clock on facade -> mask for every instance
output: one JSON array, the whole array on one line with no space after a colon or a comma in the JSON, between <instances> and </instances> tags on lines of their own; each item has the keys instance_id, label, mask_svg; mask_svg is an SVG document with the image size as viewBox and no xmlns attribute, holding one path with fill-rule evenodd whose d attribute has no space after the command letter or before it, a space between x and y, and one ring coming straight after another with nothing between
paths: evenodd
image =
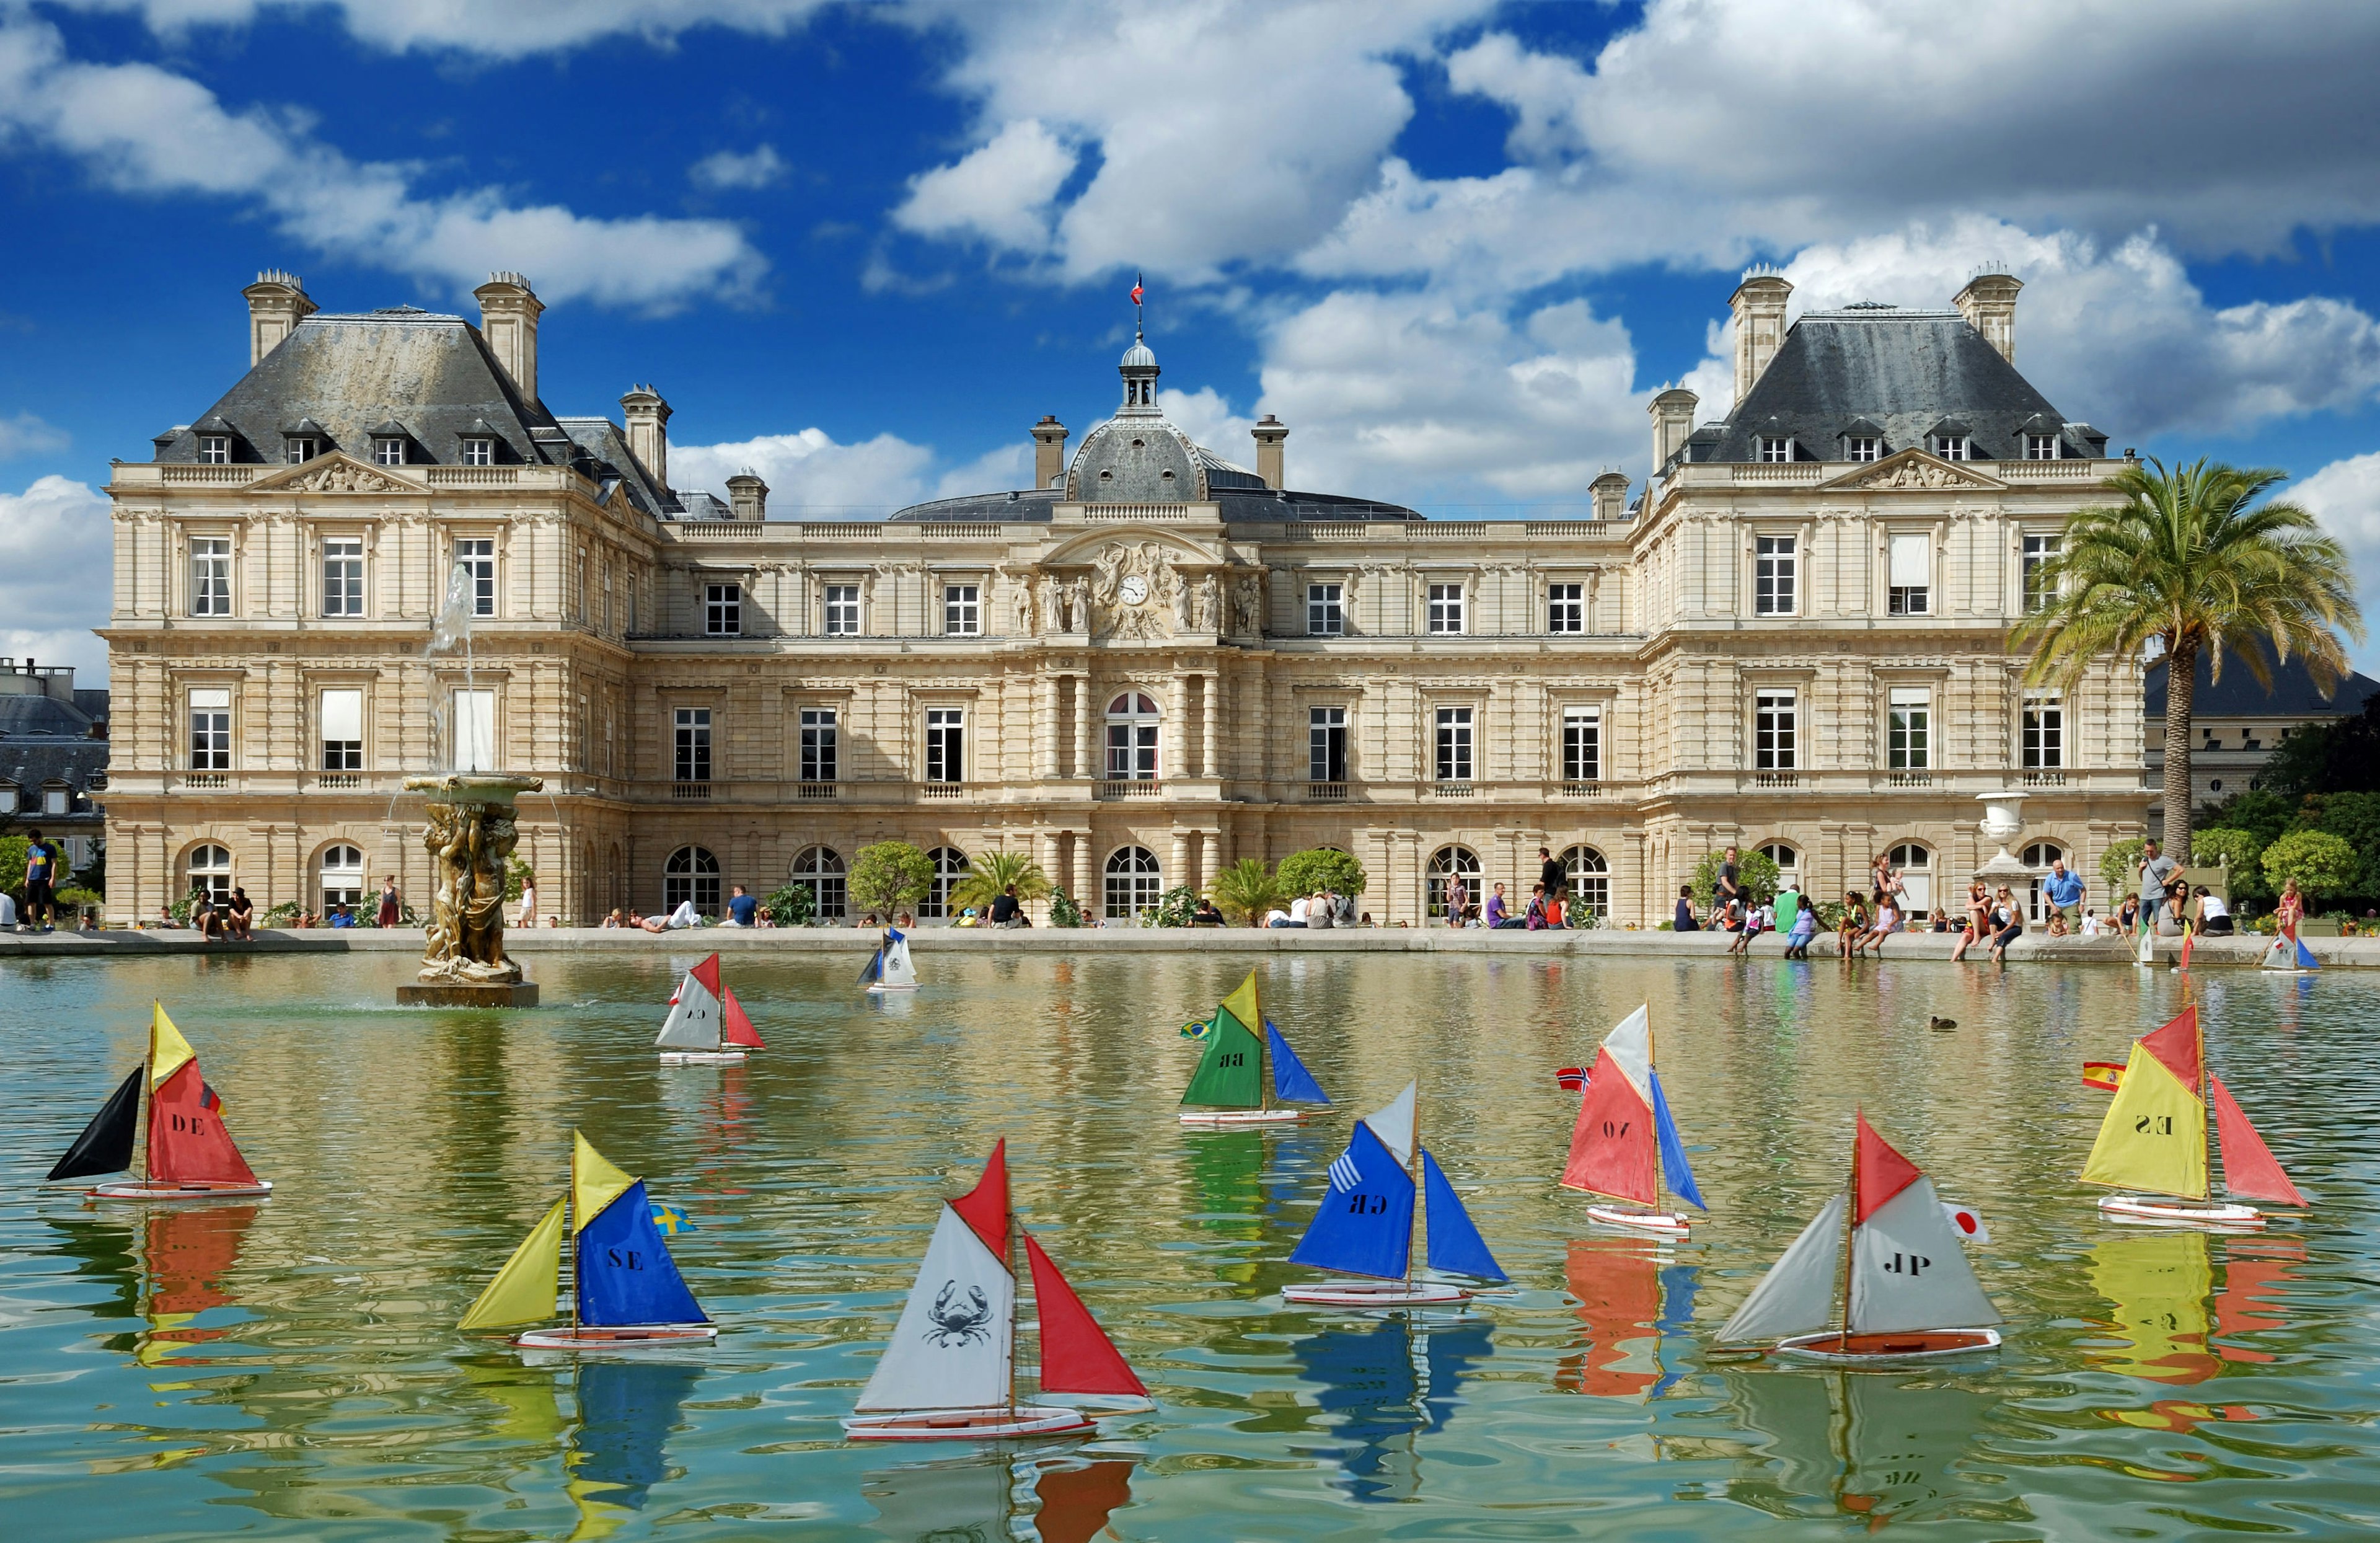
<instances>
[{"instance_id":1,"label":"clock on facade","mask_svg":"<svg viewBox=\"0 0 2380 1543\"><path fill-rule=\"evenodd\" d=\"M1146 580L1137 575L1123 577L1119 586L1119 594L1126 604L1138 605L1146 599L1148 591Z\"/></svg>"}]
</instances>

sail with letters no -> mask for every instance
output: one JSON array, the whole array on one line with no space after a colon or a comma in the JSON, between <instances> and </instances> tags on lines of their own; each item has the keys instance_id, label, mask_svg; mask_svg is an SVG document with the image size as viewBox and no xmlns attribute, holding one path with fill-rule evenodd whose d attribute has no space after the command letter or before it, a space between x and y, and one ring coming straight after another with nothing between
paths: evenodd
<instances>
[{"instance_id":1,"label":"sail with letters no","mask_svg":"<svg viewBox=\"0 0 2380 1543\"><path fill-rule=\"evenodd\" d=\"M2200 1011L2194 1003L2161 1028L2134 1041L2121 1073L2112 1079L2114 1096L2080 1178L2085 1183L2151 1194L2120 1193L2101 1197L2098 1208L2108 1220L2144 1225L2252 1229L2265 1225L2265 1215L2252 1205L2208 1203L2211 1173L2206 1128L2210 1105L2213 1110L2227 1195L2300 1208L2307 1204L2222 1080L2206 1068ZM2092 1077L2086 1063L2086 1081L2098 1087L2107 1083Z\"/></svg>"},{"instance_id":2,"label":"sail with letters no","mask_svg":"<svg viewBox=\"0 0 2380 1543\"><path fill-rule=\"evenodd\" d=\"M1020 1237L1027 1257L1041 1338L1038 1393L1147 1408L1148 1392L1045 1251L1014 1217L1003 1140L995 1147L976 1185L966 1195L944 1202L913 1287L888 1346L844 1428L856 1440L976 1440L1087 1435L1097 1427L1079 1408L1062 1403L1019 1402L1016 1387L1017 1284L1012 1253Z\"/></svg>"},{"instance_id":3,"label":"sail with letters no","mask_svg":"<svg viewBox=\"0 0 2380 1543\"><path fill-rule=\"evenodd\" d=\"M670 1002L670 1010L656 1042L662 1063L742 1062L749 1050L765 1048L744 1009L722 980L720 954L714 953L687 971Z\"/></svg>"},{"instance_id":4,"label":"sail with letters no","mask_svg":"<svg viewBox=\"0 0 2380 1543\"><path fill-rule=\"evenodd\" d=\"M1182 1099L1181 1123L1190 1125L1226 1128L1292 1124L1305 1119L1305 1111L1286 1106L1298 1103L1327 1104L1330 1101L1280 1030L1264 1015L1254 970L1221 1002L1208 1027L1203 1055Z\"/></svg>"},{"instance_id":5,"label":"sail with letters no","mask_svg":"<svg viewBox=\"0 0 2380 1543\"><path fill-rule=\"evenodd\" d=\"M869 993L917 990L918 983L906 936L896 929L887 929L859 978Z\"/></svg>"},{"instance_id":6,"label":"sail with letters no","mask_svg":"<svg viewBox=\"0 0 2380 1543\"><path fill-rule=\"evenodd\" d=\"M1415 1277L1413 1269L1417 1197L1426 1219L1427 1263L1438 1273L1495 1282L1507 1280L1434 1156L1418 1145L1416 1083L1409 1083L1394 1100L1357 1123L1348 1146L1329 1169L1330 1187L1290 1261L1366 1279L1336 1279L1284 1288L1284 1301L1314 1305L1374 1308L1460 1304L1473 1294L1457 1280Z\"/></svg>"},{"instance_id":7,"label":"sail with letters no","mask_svg":"<svg viewBox=\"0 0 2380 1543\"><path fill-rule=\"evenodd\" d=\"M1690 1218L1660 1208L1662 1175L1666 1171L1670 1191L1698 1209L1707 1209L1692 1175L1683 1147L1654 1063L1654 1043L1647 1003L1629 1014L1601 1042L1586 1082L1561 1185L1629 1204L1589 1206L1587 1213L1591 1221L1668 1236L1685 1236L1690 1229Z\"/></svg>"},{"instance_id":8,"label":"sail with letters no","mask_svg":"<svg viewBox=\"0 0 2380 1543\"><path fill-rule=\"evenodd\" d=\"M1961 1233L1975 1228L1973 1213L1940 1201L1929 1178L1873 1130L1861 1113L1857 1121L1848 1189L1834 1196L1776 1262L1718 1334L1722 1343L1775 1338L1775 1353L1844 1366L1891 1365L1997 1348L2000 1316L1981 1287L1964 1254Z\"/></svg>"},{"instance_id":9,"label":"sail with letters no","mask_svg":"<svg viewBox=\"0 0 2380 1543\"><path fill-rule=\"evenodd\" d=\"M118 1172L130 1168L142 1092L147 1091L149 1111L143 1177L98 1185L89 1193L102 1198L171 1201L270 1196L273 1185L257 1178L231 1136L223 1120L223 1101L202 1075L196 1053L159 1003L153 1003L149 1049L144 1063L128 1075L46 1176L49 1182Z\"/></svg>"},{"instance_id":10,"label":"sail with letters no","mask_svg":"<svg viewBox=\"0 0 2380 1543\"><path fill-rule=\"evenodd\" d=\"M457 1325L465 1331L544 1322L554 1316L564 1244L569 1242L573 1292L571 1320L563 1326L525 1331L511 1341L520 1348L570 1351L610 1351L699 1343L716 1339L717 1330L690 1294L657 1223L645 1183L614 1166L574 1129L569 1190L551 1205Z\"/></svg>"}]
</instances>

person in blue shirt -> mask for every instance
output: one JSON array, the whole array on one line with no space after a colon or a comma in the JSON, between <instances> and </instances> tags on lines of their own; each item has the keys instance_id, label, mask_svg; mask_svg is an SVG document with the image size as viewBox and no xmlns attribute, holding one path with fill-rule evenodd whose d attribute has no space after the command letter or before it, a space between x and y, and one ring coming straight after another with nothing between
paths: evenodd
<instances>
[{"instance_id":1,"label":"person in blue shirt","mask_svg":"<svg viewBox=\"0 0 2380 1543\"><path fill-rule=\"evenodd\" d=\"M2081 907L2086 889L2079 875L2070 870L2061 857L2052 861L2050 873L2043 881L2043 895L2056 912L2065 914L2070 925L2079 927Z\"/></svg>"},{"instance_id":2,"label":"person in blue shirt","mask_svg":"<svg viewBox=\"0 0 2380 1543\"><path fill-rule=\"evenodd\" d=\"M747 892L745 885L738 884L733 887L733 894L728 904L729 925L747 928L757 925L758 901Z\"/></svg>"},{"instance_id":3,"label":"person in blue shirt","mask_svg":"<svg viewBox=\"0 0 2380 1543\"><path fill-rule=\"evenodd\" d=\"M1672 928L1674 931L1693 931L1700 929L1694 910L1691 885L1682 886L1679 899L1675 906Z\"/></svg>"}]
</instances>

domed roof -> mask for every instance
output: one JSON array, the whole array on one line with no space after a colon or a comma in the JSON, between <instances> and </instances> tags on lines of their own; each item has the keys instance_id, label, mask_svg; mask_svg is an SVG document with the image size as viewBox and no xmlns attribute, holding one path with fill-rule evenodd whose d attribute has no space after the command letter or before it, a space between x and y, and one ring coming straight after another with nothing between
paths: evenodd
<instances>
[{"instance_id":1,"label":"domed roof","mask_svg":"<svg viewBox=\"0 0 2380 1543\"><path fill-rule=\"evenodd\" d=\"M1158 365L1154 354L1137 335L1134 344L1124 352L1120 360L1120 368L1130 369L1153 369Z\"/></svg>"}]
</instances>

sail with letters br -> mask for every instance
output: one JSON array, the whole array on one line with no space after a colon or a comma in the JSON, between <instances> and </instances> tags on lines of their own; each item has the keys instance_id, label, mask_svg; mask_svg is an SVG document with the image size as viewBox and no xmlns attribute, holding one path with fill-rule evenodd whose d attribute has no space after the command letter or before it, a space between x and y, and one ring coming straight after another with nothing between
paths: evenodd
<instances>
[{"instance_id":1,"label":"sail with letters br","mask_svg":"<svg viewBox=\"0 0 2380 1543\"><path fill-rule=\"evenodd\" d=\"M1186 1107L1179 1118L1183 1124L1214 1128L1289 1124L1306 1118L1304 1111L1283 1105L1330 1102L1278 1028L1263 1014L1254 970L1219 1006L1203 1038L1203 1054L1181 1101Z\"/></svg>"},{"instance_id":2,"label":"sail with letters br","mask_svg":"<svg viewBox=\"0 0 2380 1543\"><path fill-rule=\"evenodd\" d=\"M662 1064L715 1062L742 1062L747 1054L741 1044L727 1038L724 1005L727 994L722 979L720 955L715 952L687 971L672 998L668 1015L655 1042ZM744 1019L745 1031L749 1032L749 1019Z\"/></svg>"},{"instance_id":3,"label":"sail with letters br","mask_svg":"<svg viewBox=\"0 0 2380 1543\"><path fill-rule=\"evenodd\" d=\"M1346 1148L1329 1167L1330 1187L1290 1260L1363 1279L1332 1279L1284 1288L1284 1302L1334 1306L1379 1308L1460 1304L1474 1294L1451 1275L1501 1283L1507 1277L1483 1241L1462 1201L1432 1155L1418 1143L1417 1084L1410 1082L1393 1101L1358 1122ZM1413 1269L1417 1197L1425 1202L1427 1260L1439 1278L1416 1278Z\"/></svg>"},{"instance_id":4,"label":"sail with letters br","mask_svg":"<svg viewBox=\"0 0 2380 1543\"><path fill-rule=\"evenodd\" d=\"M2193 1003L2166 1026L2134 1041L2081 1177L2083 1182L2130 1191L2101 1197L2098 1208L2108 1220L2137 1225L2252 1229L2265 1225L2265 1214L2251 1205L2210 1203L2210 1160L2206 1127L2212 1105L2228 1195L2292 1206L2307 1204L2226 1087L2207 1072L2199 1008Z\"/></svg>"},{"instance_id":5,"label":"sail with letters br","mask_svg":"<svg viewBox=\"0 0 2380 1543\"><path fill-rule=\"evenodd\" d=\"M1647 1005L1640 1005L1607 1035L1588 1073L1561 1185L1628 1203L1590 1205L1587 1214L1594 1221L1669 1236L1687 1235L1690 1218L1660 1207L1661 1172L1668 1170L1670 1189L1689 1203L1705 1209L1654 1066L1654 1045Z\"/></svg>"},{"instance_id":6,"label":"sail with letters br","mask_svg":"<svg viewBox=\"0 0 2380 1543\"><path fill-rule=\"evenodd\" d=\"M89 1192L99 1198L173 1201L270 1196L272 1185L256 1177L223 1123L223 1100L204 1079L195 1052L158 1002L152 1005L150 1049L145 1065L124 1081L47 1176L52 1180L93 1176L128 1168L141 1091L145 1085L149 1107L144 1177L99 1185Z\"/></svg>"},{"instance_id":7,"label":"sail with letters br","mask_svg":"<svg viewBox=\"0 0 2380 1543\"><path fill-rule=\"evenodd\" d=\"M1848 1190L1833 1197L1779 1259L1718 1334L1722 1343L1775 1338L1774 1353L1845 1367L1890 1366L1994 1349L2000 1343L1998 1314L1980 1286L1964 1254L1957 1208L1939 1200L1930 1179L1870 1127L1859 1115Z\"/></svg>"},{"instance_id":8,"label":"sail with letters br","mask_svg":"<svg viewBox=\"0 0 2380 1543\"><path fill-rule=\"evenodd\" d=\"M718 1332L688 1291L652 1215L653 1206L643 1181L621 1171L574 1130L570 1189L551 1206L460 1320L459 1329L472 1330L541 1322L554 1316L565 1239L571 1252L572 1321L557 1328L530 1330L513 1338L515 1346L530 1350L613 1351L687 1345L713 1341Z\"/></svg>"},{"instance_id":9,"label":"sail with letters br","mask_svg":"<svg viewBox=\"0 0 2380 1543\"><path fill-rule=\"evenodd\" d=\"M917 989L917 978L911 957L906 935L896 929L887 929L861 977L868 993L911 990Z\"/></svg>"},{"instance_id":10,"label":"sail with letters br","mask_svg":"<svg viewBox=\"0 0 2380 1543\"><path fill-rule=\"evenodd\" d=\"M1017 1282L1012 1260L1019 1228L1010 1200L1004 1139L995 1148L973 1190L943 1204L913 1287L889 1343L844 1429L855 1440L988 1440L1090 1435L1097 1427L1080 1409L1059 1403L1019 1402L1016 1357ZM1039 1374L1041 1394L1122 1400L1145 1408L1147 1392L1046 1254L1026 1237L1044 1358Z\"/></svg>"}]
</instances>

